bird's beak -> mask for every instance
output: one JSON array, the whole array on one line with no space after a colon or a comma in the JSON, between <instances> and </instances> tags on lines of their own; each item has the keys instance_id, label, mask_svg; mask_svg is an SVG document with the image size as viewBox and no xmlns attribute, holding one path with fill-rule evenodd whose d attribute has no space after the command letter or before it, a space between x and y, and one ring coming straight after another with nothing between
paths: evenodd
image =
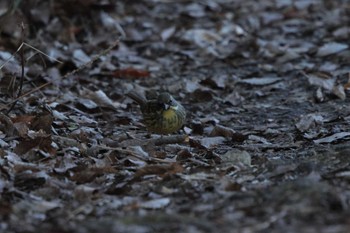
<instances>
[{"instance_id":1,"label":"bird's beak","mask_svg":"<svg viewBox=\"0 0 350 233\"><path fill-rule=\"evenodd\" d=\"M170 108L170 105L166 104L164 104L164 109L167 110Z\"/></svg>"}]
</instances>

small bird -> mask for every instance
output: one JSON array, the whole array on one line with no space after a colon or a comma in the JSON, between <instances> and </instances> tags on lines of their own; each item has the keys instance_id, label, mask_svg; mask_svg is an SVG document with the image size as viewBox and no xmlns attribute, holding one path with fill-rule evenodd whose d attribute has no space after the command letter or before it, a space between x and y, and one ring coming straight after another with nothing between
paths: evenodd
<instances>
[{"instance_id":1,"label":"small bird","mask_svg":"<svg viewBox=\"0 0 350 233\"><path fill-rule=\"evenodd\" d=\"M134 100L140 105L141 111L143 115L143 119L144 123L149 131L154 133L161 134L168 134L173 133L179 130L183 125L185 121L186 116L186 112L183 106L173 98L170 94L166 92L159 94L157 98L149 100L139 94L132 91L127 94L127 96Z\"/></svg>"}]
</instances>

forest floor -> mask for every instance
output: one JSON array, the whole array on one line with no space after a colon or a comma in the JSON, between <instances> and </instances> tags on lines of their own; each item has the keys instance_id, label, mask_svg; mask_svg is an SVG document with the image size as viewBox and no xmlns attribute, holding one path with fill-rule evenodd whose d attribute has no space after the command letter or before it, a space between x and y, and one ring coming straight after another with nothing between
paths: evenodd
<instances>
[{"instance_id":1,"label":"forest floor","mask_svg":"<svg viewBox=\"0 0 350 233\"><path fill-rule=\"evenodd\" d=\"M0 1L0 232L22 233L115 232L150 233L155 232L286 232L350 232L350 81L350 3L346 0L263 0L172 1L168 0L130 1L95 0L27 1ZM170 93L186 108L187 118L184 128L171 135L149 134L142 122L142 115L137 104L124 94L134 91L148 96L165 90Z\"/></svg>"}]
</instances>

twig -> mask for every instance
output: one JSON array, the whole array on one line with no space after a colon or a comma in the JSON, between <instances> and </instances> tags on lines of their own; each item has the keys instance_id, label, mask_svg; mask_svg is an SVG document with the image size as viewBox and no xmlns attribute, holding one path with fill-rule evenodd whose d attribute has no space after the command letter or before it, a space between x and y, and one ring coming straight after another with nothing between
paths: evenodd
<instances>
[{"instance_id":1,"label":"twig","mask_svg":"<svg viewBox=\"0 0 350 233\"><path fill-rule=\"evenodd\" d=\"M21 50L23 46L26 46L30 48L47 57L54 61L62 64L63 62L58 60L54 58L49 56L38 49L30 45L25 42L22 42L21 44L16 51L17 52L15 52L7 59L6 60L1 66L0 64L0 71L9 61L10 63L10 61L14 56L16 54Z\"/></svg>"},{"instance_id":2,"label":"twig","mask_svg":"<svg viewBox=\"0 0 350 233\"><path fill-rule=\"evenodd\" d=\"M120 41L120 36L118 39L113 42L113 44L106 49L101 52L101 53L97 55L87 63L83 64L76 69L66 74L62 77L64 79L71 75L72 75L82 70L91 65L95 62L101 57L105 55L111 51L114 47L118 46ZM47 86L53 83L53 81L48 81L48 82L41 85L37 87L32 90L27 92L20 96L19 96L15 99L9 103L5 105L6 107L14 103L19 100L19 99L29 95L37 91L42 89ZM21 48L24 44L34 49L34 47L27 45L29 44L23 43L22 44L18 50L17 51ZM48 56L36 49L34 50L38 51L46 56ZM0 70L2 66L3 66L3 64L0 68Z\"/></svg>"},{"instance_id":3,"label":"twig","mask_svg":"<svg viewBox=\"0 0 350 233\"><path fill-rule=\"evenodd\" d=\"M24 50L22 49L20 50L21 68L21 73L20 84L17 96L18 99L20 95L21 97L23 85L24 79L24 64L25 66L24 57ZM21 44L23 44L24 38L24 33L25 27L23 22L22 21L21 26ZM7 112L7 114L9 114L13 108L14 108L18 101L17 99L15 102L13 102L11 106ZM21 45L20 47L22 47Z\"/></svg>"},{"instance_id":4,"label":"twig","mask_svg":"<svg viewBox=\"0 0 350 233\"><path fill-rule=\"evenodd\" d=\"M59 63L63 64L63 62L56 59L50 56L49 56L38 49L29 44L28 44L24 42L23 43L23 44L34 50L52 60Z\"/></svg>"}]
</instances>

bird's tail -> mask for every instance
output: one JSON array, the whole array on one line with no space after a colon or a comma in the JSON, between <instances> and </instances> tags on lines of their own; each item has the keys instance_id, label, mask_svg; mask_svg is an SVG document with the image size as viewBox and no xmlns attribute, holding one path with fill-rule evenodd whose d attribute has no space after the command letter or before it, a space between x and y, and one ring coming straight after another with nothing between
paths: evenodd
<instances>
[{"instance_id":1,"label":"bird's tail","mask_svg":"<svg viewBox=\"0 0 350 233\"><path fill-rule=\"evenodd\" d=\"M145 97L138 93L134 91L131 91L125 95L129 97L138 103L139 105L143 105L147 103L147 99Z\"/></svg>"}]
</instances>

